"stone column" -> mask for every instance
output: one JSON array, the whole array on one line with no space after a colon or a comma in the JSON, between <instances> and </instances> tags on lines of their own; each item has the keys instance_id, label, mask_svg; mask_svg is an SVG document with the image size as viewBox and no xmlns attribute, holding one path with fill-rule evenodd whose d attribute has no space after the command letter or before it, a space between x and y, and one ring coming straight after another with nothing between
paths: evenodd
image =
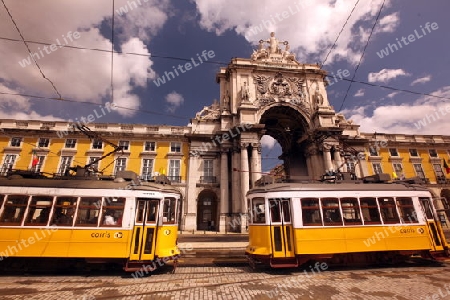
<instances>
[{"instance_id":1,"label":"stone column","mask_svg":"<svg viewBox=\"0 0 450 300\"><path fill-rule=\"evenodd\" d=\"M257 181L261 176L261 162L260 158L261 150L261 145L258 143L252 143L252 155L251 164L252 168L251 179L251 187L254 187L255 181Z\"/></svg>"},{"instance_id":2,"label":"stone column","mask_svg":"<svg viewBox=\"0 0 450 300\"><path fill-rule=\"evenodd\" d=\"M231 204L231 227L226 230L237 232L241 228L236 224L240 222L239 217L239 213L241 198L241 191L240 187L241 185L240 178L241 172L239 172L241 167L239 163L240 161L240 149L236 144L232 151L232 182L231 195L232 193L231 199L232 203Z\"/></svg>"},{"instance_id":3,"label":"stone column","mask_svg":"<svg viewBox=\"0 0 450 300\"><path fill-rule=\"evenodd\" d=\"M241 233L245 232L247 224L247 220L246 216L247 210L247 201L245 196L249 189L249 172L248 149L248 143L241 143L241 165L240 169L241 181L241 205L240 209L241 217Z\"/></svg>"},{"instance_id":4,"label":"stone column","mask_svg":"<svg viewBox=\"0 0 450 300\"><path fill-rule=\"evenodd\" d=\"M331 145L325 144L322 145L323 157L324 166L325 168L324 173L328 171L333 169L333 166L331 158Z\"/></svg>"},{"instance_id":5,"label":"stone column","mask_svg":"<svg viewBox=\"0 0 450 300\"><path fill-rule=\"evenodd\" d=\"M364 177L369 175L368 169L368 165L366 160L366 156L362 149L358 154L357 157L357 158L359 162L359 174L358 174L360 178Z\"/></svg>"},{"instance_id":6,"label":"stone column","mask_svg":"<svg viewBox=\"0 0 450 300\"><path fill-rule=\"evenodd\" d=\"M220 169L221 167L220 176L220 209L219 232L226 232L227 216L229 212L229 193L228 186L229 180L228 175L229 177L228 166L228 149L222 149L221 154L221 158Z\"/></svg>"},{"instance_id":7,"label":"stone column","mask_svg":"<svg viewBox=\"0 0 450 300\"><path fill-rule=\"evenodd\" d=\"M309 163L312 172L310 173L311 179L319 179L322 174L323 174L322 169L322 165L323 165L320 160L318 154L318 149L316 145L310 145L307 150L307 154L309 158L310 163Z\"/></svg>"},{"instance_id":8,"label":"stone column","mask_svg":"<svg viewBox=\"0 0 450 300\"><path fill-rule=\"evenodd\" d=\"M343 168L341 167L342 163L342 161L340 153L340 147L336 146L334 146L334 158L336 166L336 172L343 171ZM341 168L340 170L338 169Z\"/></svg>"}]
</instances>

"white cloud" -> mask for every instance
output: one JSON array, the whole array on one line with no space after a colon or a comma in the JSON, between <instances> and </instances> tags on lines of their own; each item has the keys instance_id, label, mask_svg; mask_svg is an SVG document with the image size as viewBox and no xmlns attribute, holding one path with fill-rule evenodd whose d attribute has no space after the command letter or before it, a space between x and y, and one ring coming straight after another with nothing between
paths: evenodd
<instances>
[{"instance_id":1,"label":"white cloud","mask_svg":"<svg viewBox=\"0 0 450 300\"><path fill-rule=\"evenodd\" d=\"M431 75L428 75L417 79L413 81L410 85L413 86L416 84L429 82L431 79Z\"/></svg>"},{"instance_id":2,"label":"white cloud","mask_svg":"<svg viewBox=\"0 0 450 300\"><path fill-rule=\"evenodd\" d=\"M277 38L289 41L292 50L299 61L317 61L323 59L341 30L354 6L354 2L343 0L330 1L326 0L301 0L297 1L287 0L274 1L270 0L248 0L244 1L232 0L194 0L200 15L200 25L207 30L214 32L219 35L228 30L234 30L256 46L261 39L267 40L271 31L275 32ZM354 46L363 46L366 40L364 38L372 26L373 19L377 14L382 2L381 0L375 0L368 3L359 3L341 34L331 55L328 59L327 63L340 59L344 59L354 63L358 62L360 55L359 50L354 50ZM399 17L395 13L384 18L382 31L392 31ZM391 6L389 0L385 2L385 7ZM355 33L358 32L363 32L364 36ZM253 12L248 13L249 6Z\"/></svg>"},{"instance_id":3,"label":"white cloud","mask_svg":"<svg viewBox=\"0 0 450 300\"><path fill-rule=\"evenodd\" d=\"M274 138L268 135L263 135L260 141L263 148L264 147L270 149L272 149L275 145L277 142Z\"/></svg>"},{"instance_id":4,"label":"white cloud","mask_svg":"<svg viewBox=\"0 0 450 300\"><path fill-rule=\"evenodd\" d=\"M398 27L400 19L399 18L399 12L398 14L397 12L390 15L388 15L380 19L378 24L377 30L377 31L384 32L394 32L397 27Z\"/></svg>"},{"instance_id":5,"label":"white cloud","mask_svg":"<svg viewBox=\"0 0 450 300\"><path fill-rule=\"evenodd\" d=\"M167 111L168 111L171 113L172 113L179 107L184 103L184 99L182 95L174 91L170 93L165 97L167 104L168 102Z\"/></svg>"},{"instance_id":6,"label":"white cloud","mask_svg":"<svg viewBox=\"0 0 450 300\"><path fill-rule=\"evenodd\" d=\"M411 75L409 74L402 69L383 69L377 73L369 73L368 77L368 81L372 83L373 82L381 82L385 83L400 76L407 76Z\"/></svg>"},{"instance_id":7,"label":"white cloud","mask_svg":"<svg viewBox=\"0 0 450 300\"><path fill-rule=\"evenodd\" d=\"M355 97L360 97L364 96L365 92L364 89L359 89L354 96Z\"/></svg>"},{"instance_id":8,"label":"white cloud","mask_svg":"<svg viewBox=\"0 0 450 300\"><path fill-rule=\"evenodd\" d=\"M398 94L400 94L400 92L398 91L394 91L396 92L393 92L387 95L387 97L392 99L394 97Z\"/></svg>"},{"instance_id":9,"label":"white cloud","mask_svg":"<svg viewBox=\"0 0 450 300\"><path fill-rule=\"evenodd\" d=\"M109 51L111 47L111 40L106 30L99 30L111 23L111 1L93 1L86 0L57 2L49 0L28 2L10 1L8 7L25 38L29 40L52 44L56 44L58 39L63 45L65 36L69 46L101 49ZM152 69L150 54L144 43L157 33L166 21L169 13L169 0L151 0L122 17L115 16L115 32L120 35L115 38L115 49L142 54L145 56L118 54L114 55L114 103L120 106L135 109L140 107L141 99L134 92L134 87L146 87L148 78L154 78L155 73ZM98 51L57 48L57 50L47 53L37 61L45 75L52 81L64 98L79 101L94 102L100 104L111 101L111 53ZM34 64L22 68L18 62L30 56L23 42L7 41L0 44L0 81L17 93L36 95L46 97L58 97L48 81L44 79ZM0 9L0 35L20 40L18 33L4 9ZM134 115L136 111L123 109L119 109L115 112L127 118ZM43 45L30 43L30 48L33 54L43 50ZM79 33L80 37L71 41L66 38L69 31ZM116 7L126 4L127 0L115 0ZM51 21L40 20L41 15L51 15ZM31 105L37 112L41 109L33 100ZM53 113L51 104L45 107L47 112ZM9 101L24 101L17 97ZM68 111L69 117L74 111Z\"/></svg>"},{"instance_id":10,"label":"white cloud","mask_svg":"<svg viewBox=\"0 0 450 300\"><path fill-rule=\"evenodd\" d=\"M359 107L352 110L346 110L342 112L348 119L352 119L355 124L360 124L360 132L372 132L420 134L438 134L447 135L450 130L450 104L443 102L442 99L427 96L423 96L412 103L397 105L391 105L379 106L369 116L368 107ZM450 85L431 93L434 95L445 97L450 97Z\"/></svg>"}]
</instances>

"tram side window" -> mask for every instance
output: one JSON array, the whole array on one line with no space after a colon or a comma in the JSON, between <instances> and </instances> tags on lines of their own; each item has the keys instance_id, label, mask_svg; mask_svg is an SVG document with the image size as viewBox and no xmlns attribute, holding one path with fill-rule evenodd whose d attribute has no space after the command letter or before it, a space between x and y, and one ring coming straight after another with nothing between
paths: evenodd
<instances>
[{"instance_id":1,"label":"tram side window","mask_svg":"<svg viewBox=\"0 0 450 300\"><path fill-rule=\"evenodd\" d=\"M322 226L322 222L320 213L319 200L320 199L312 198L303 198L302 200L301 198L302 215L303 225L306 226Z\"/></svg>"},{"instance_id":2,"label":"tram side window","mask_svg":"<svg viewBox=\"0 0 450 300\"><path fill-rule=\"evenodd\" d=\"M380 197L379 196L378 201L380 207L381 215L385 224L393 224L400 223L400 220L397 212L395 203L393 198L389 197Z\"/></svg>"},{"instance_id":3,"label":"tram side window","mask_svg":"<svg viewBox=\"0 0 450 300\"><path fill-rule=\"evenodd\" d=\"M376 200L376 198L370 197L363 197L361 198L360 199L360 205L364 222L364 224L381 224L381 221L379 212Z\"/></svg>"},{"instance_id":4,"label":"tram side window","mask_svg":"<svg viewBox=\"0 0 450 300\"><path fill-rule=\"evenodd\" d=\"M29 196L27 195L8 195L5 201L3 212L0 218L0 224L5 225L16 225L21 226L22 222L27 205Z\"/></svg>"},{"instance_id":5,"label":"tram side window","mask_svg":"<svg viewBox=\"0 0 450 300\"><path fill-rule=\"evenodd\" d=\"M397 205L399 209L400 215L401 218L403 223L418 223L418 217L414 207L412 199L407 197L399 197L395 200L397 200Z\"/></svg>"},{"instance_id":6,"label":"tram side window","mask_svg":"<svg viewBox=\"0 0 450 300\"><path fill-rule=\"evenodd\" d=\"M4 201L5 195L0 195L0 211L1 213L1 209Z\"/></svg>"},{"instance_id":7,"label":"tram side window","mask_svg":"<svg viewBox=\"0 0 450 300\"><path fill-rule=\"evenodd\" d=\"M420 197L419 200L420 203L425 212L427 219L433 219L433 213L431 207L431 202L429 198L424 197Z\"/></svg>"},{"instance_id":8,"label":"tram side window","mask_svg":"<svg viewBox=\"0 0 450 300\"><path fill-rule=\"evenodd\" d=\"M276 199L269 199L270 210L271 220L273 222L281 222L281 220L280 201Z\"/></svg>"},{"instance_id":9,"label":"tram side window","mask_svg":"<svg viewBox=\"0 0 450 300\"><path fill-rule=\"evenodd\" d=\"M73 226L73 218L76 208L77 201L78 197L63 196L59 196L56 200L51 224L59 226Z\"/></svg>"},{"instance_id":10,"label":"tram side window","mask_svg":"<svg viewBox=\"0 0 450 300\"><path fill-rule=\"evenodd\" d=\"M264 198L256 198L252 199L252 212L251 210L252 216L252 222L255 223L265 223L265 204Z\"/></svg>"},{"instance_id":11,"label":"tram side window","mask_svg":"<svg viewBox=\"0 0 450 300\"><path fill-rule=\"evenodd\" d=\"M165 198L164 200L163 213L163 224L175 224L176 222L176 199L174 198Z\"/></svg>"},{"instance_id":12,"label":"tram side window","mask_svg":"<svg viewBox=\"0 0 450 300\"><path fill-rule=\"evenodd\" d=\"M362 221L361 219L359 206L357 198L341 198L341 203L342 211L343 215L344 225L362 225Z\"/></svg>"},{"instance_id":13,"label":"tram side window","mask_svg":"<svg viewBox=\"0 0 450 300\"><path fill-rule=\"evenodd\" d=\"M342 220L340 211L339 206L339 200L336 198L322 198L321 200L322 206L322 210L324 221L324 225L327 226L337 226L342 225Z\"/></svg>"},{"instance_id":14,"label":"tram side window","mask_svg":"<svg viewBox=\"0 0 450 300\"><path fill-rule=\"evenodd\" d=\"M104 197L103 201L102 212L102 226L122 226L123 213L125 204L125 198L121 197Z\"/></svg>"},{"instance_id":15,"label":"tram side window","mask_svg":"<svg viewBox=\"0 0 450 300\"><path fill-rule=\"evenodd\" d=\"M47 196L32 196L28 210L27 217L26 215L24 226L43 226L47 225L50 215L51 209L53 202L53 197Z\"/></svg>"},{"instance_id":16,"label":"tram side window","mask_svg":"<svg viewBox=\"0 0 450 300\"><path fill-rule=\"evenodd\" d=\"M148 206L147 219L146 223L156 223L157 218L158 214L158 210L160 201L158 200L151 200L148 202Z\"/></svg>"},{"instance_id":17,"label":"tram side window","mask_svg":"<svg viewBox=\"0 0 450 300\"><path fill-rule=\"evenodd\" d=\"M98 226L98 221L100 207L99 209L98 205L98 201L101 201L101 197L81 197L76 216L75 226Z\"/></svg>"}]
</instances>

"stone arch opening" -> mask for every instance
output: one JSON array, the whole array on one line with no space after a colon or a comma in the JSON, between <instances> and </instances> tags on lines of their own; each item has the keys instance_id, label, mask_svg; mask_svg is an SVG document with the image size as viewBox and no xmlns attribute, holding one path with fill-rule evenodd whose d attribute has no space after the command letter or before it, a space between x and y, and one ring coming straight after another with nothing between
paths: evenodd
<instances>
[{"instance_id":1,"label":"stone arch opening","mask_svg":"<svg viewBox=\"0 0 450 300\"><path fill-rule=\"evenodd\" d=\"M211 190L207 189L200 192L198 196L197 211L197 230L207 230L216 231L218 222L218 213L217 208L218 210L217 196L215 192Z\"/></svg>"},{"instance_id":2,"label":"stone arch opening","mask_svg":"<svg viewBox=\"0 0 450 300\"><path fill-rule=\"evenodd\" d=\"M307 164L307 158L306 156L308 144L308 133L310 126L308 122L303 114L290 106L278 105L267 109L262 114L259 123L265 125L264 134L269 135L278 141L281 147L282 151L280 158L283 162L285 172L289 179L308 179L310 176Z\"/></svg>"}]
</instances>

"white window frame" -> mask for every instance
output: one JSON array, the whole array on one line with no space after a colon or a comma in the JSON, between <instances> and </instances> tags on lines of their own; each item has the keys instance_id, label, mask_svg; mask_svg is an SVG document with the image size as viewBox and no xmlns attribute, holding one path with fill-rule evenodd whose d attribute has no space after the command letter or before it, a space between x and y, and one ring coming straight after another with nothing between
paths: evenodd
<instances>
[{"instance_id":1,"label":"white window frame","mask_svg":"<svg viewBox=\"0 0 450 300\"><path fill-rule=\"evenodd\" d=\"M181 153L182 145L182 143L180 142L171 142L170 145L170 152L173 153Z\"/></svg>"},{"instance_id":2,"label":"white window frame","mask_svg":"<svg viewBox=\"0 0 450 300\"><path fill-rule=\"evenodd\" d=\"M388 148L388 149L390 156L397 157L399 157L399 154L397 148ZM393 154L392 153L392 152L396 152ZM392 150L394 151L391 152L391 150Z\"/></svg>"},{"instance_id":3,"label":"white window frame","mask_svg":"<svg viewBox=\"0 0 450 300\"><path fill-rule=\"evenodd\" d=\"M14 165L16 161L16 159L18 155L16 154L5 154L1 170L0 172L2 176L6 176L7 175L9 170L14 168Z\"/></svg>"},{"instance_id":4,"label":"white window frame","mask_svg":"<svg viewBox=\"0 0 450 300\"><path fill-rule=\"evenodd\" d=\"M63 177L69 168L71 166L73 157L71 156L61 156L60 162L58 170L59 170L58 174Z\"/></svg>"},{"instance_id":5,"label":"white window frame","mask_svg":"<svg viewBox=\"0 0 450 300\"><path fill-rule=\"evenodd\" d=\"M122 150L127 151L131 150L130 149L130 141L122 140L120 140L118 146L123 148L122 149Z\"/></svg>"},{"instance_id":6,"label":"white window frame","mask_svg":"<svg viewBox=\"0 0 450 300\"><path fill-rule=\"evenodd\" d=\"M203 171L203 175L206 177L213 177L214 175L214 160L210 159L206 159L204 160Z\"/></svg>"},{"instance_id":7,"label":"white window frame","mask_svg":"<svg viewBox=\"0 0 450 300\"><path fill-rule=\"evenodd\" d=\"M169 162L168 174L169 178L175 178L171 180L180 178L180 182L181 180L181 160L179 159L170 159Z\"/></svg>"},{"instance_id":8,"label":"white window frame","mask_svg":"<svg viewBox=\"0 0 450 300\"><path fill-rule=\"evenodd\" d=\"M145 141L144 144L144 151L149 152L155 152L156 150L156 142L152 141ZM149 150L146 148L150 148ZM150 146L151 145L153 146ZM150 147L147 147L148 146Z\"/></svg>"},{"instance_id":9,"label":"white window frame","mask_svg":"<svg viewBox=\"0 0 450 300\"><path fill-rule=\"evenodd\" d=\"M420 163L414 163L413 166L415 172L417 177L424 179L426 178L425 174L423 170L422 164ZM419 169L420 167L420 171Z\"/></svg>"},{"instance_id":10,"label":"white window frame","mask_svg":"<svg viewBox=\"0 0 450 300\"><path fill-rule=\"evenodd\" d=\"M99 149L99 150L103 149L103 141L99 139L94 139L92 140L91 149ZM98 147L98 143L100 143L100 147Z\"/></svg>"},{"instance_id":11,"label":"white window frame","mask_svg":"<svg viewBox=\"0 0 450 300\"><path fill-rule=\"evenodd\" d=\"M77 143L77 139L66 139L66 141L64 147L68 149L72 149L76 148ZM68 142L70 141L73 143Z\"/></svg>"},{"instance_id":12,"label":"white window frame","mask_svg":"<svg viewBox=\"0 0 450 300\"><path fill-rule=\"evenodd\" d=\"M33 167L31 167L33 171L38 173L41 172L41 169L44 163L45 157L44 155L40 155L42 156L37 156L38 160L38 163Z\"/></svg>"},{"instance_id":13,"label":"white window frame","mask_svg":"<svg viewBox=\"0 0 450 300\"><path fill-rule=\"evenodd\" d=\"M96 157L98 156L90 156L88 159L88 164L90 164L95 160L100 158L100 156ZM98 161L93 165L91 167L92 169L96 169L98 171L99 169L100 161Z\"/></svg>"},{"instance_id":14,"label":"white window frame","mask_svg":"<svg viewBox=\"0 0 450 300\"><path fill-rule=\"evenodd\" d=\"M439 157L438 153L436 149L429 149L428 151L430 158L437 158ZM434 157L431 152L432 151L434 151L435 155Z\"/></svg>"},{"instance_id":15,"label":"white window frame","mask_svg":"<svg viewBox=\"0 0 450 300\"><path fill-rule=\"evenodd\" d=\"M409 151L410 157L420 157L420 155L417 149L415 148L410 148ZM412 155L411 150L415 150L415 151L417 155Z\"/></svg>"},{"instance_id":16,"label":"white window frame","mask_svg":"<svg viewBox=\"0 0 450 300\"><path fill-rule=\"evenodd\" d=\"M50 139L48 138L39 138L37 144L38 148L48 148L50 144ZM44 145L41 145L42 144Z\"/></svg>"},{"instance_id":17,"label":"white window frame","mask_svg":"<svg viewBox=\"0 0 450 300\"><path fill-rule=\"evenodd\" d=\"M374 174L379 174L383 173L383 172L382 168L381 163L372 163L372 166Z\"/></svg>"},{"instance_id":18,"label":"white window frame","mask_svg":"<svg viewBox=\"0 0 450 300\"><path fill-rule=\"evenodd\" d=\"M22 142L22 138L20 137L12 137L10 142L10 146L13 147L21 147ZM17 144L18 141L18 146Z\"/></svg>"},{"instance_id":19,"label":"white window frame","mask_svg":"<svg viewBox=\"0 0 450 300\"><path fill-rule=\"evenodd\" d=\"M142 159L142 163L141 178L144 180L150 180L152 176L153 172L154 164L154 159L150 158L144 158Z\"/></svg>"},{"instance_id":20,"label":"white window frame","mask_svg":"<svg viewBox=\"0 0 450 300\"><path fill-rule=\"evenodd\" d=\"M115 160L114 174L116 175L119 171L124 171L126 170L127 162L127 158L125 157L120 157Z\"/></svg>"}]
</instances>

